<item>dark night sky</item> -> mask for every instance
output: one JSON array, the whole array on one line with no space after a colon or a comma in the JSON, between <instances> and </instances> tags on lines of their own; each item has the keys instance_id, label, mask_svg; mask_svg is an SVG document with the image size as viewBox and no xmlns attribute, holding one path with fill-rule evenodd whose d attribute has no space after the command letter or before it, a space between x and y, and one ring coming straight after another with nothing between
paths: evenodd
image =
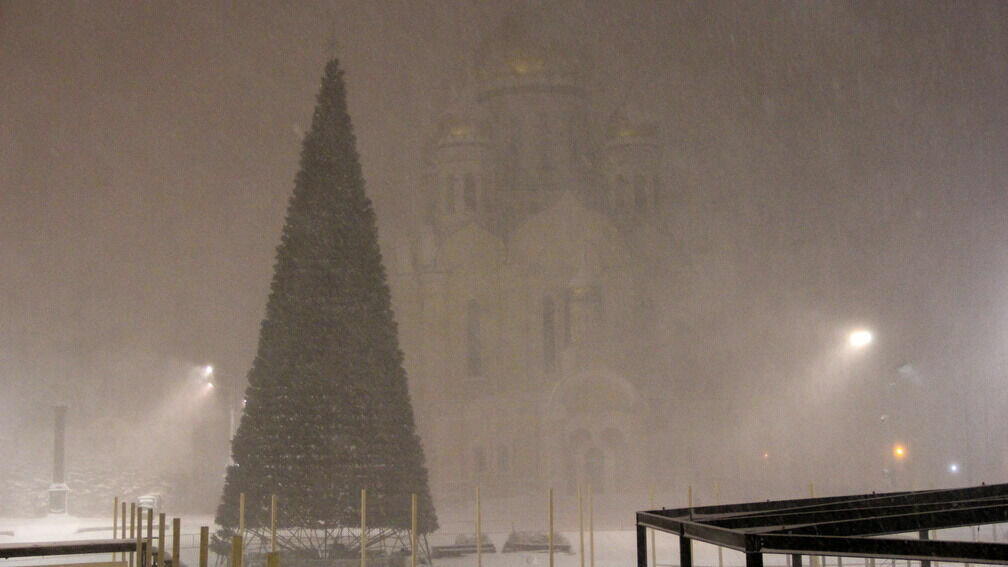
<instances>
[{"instance_id":1,"label":"dark night sky","mask_svg":"<svg viewBox=\"0 0 1008 567\"><path fill-rule=\"evenodd\" d=\"M242 380L251 363L283 216L331 36L337 37L365 174L383 229L411 217L424 135L470 63L478 38L510 9L504 3L412 1L293 3L57 2L0 2L0 378L4 387L32 401L62 384L88 384L93 391L133 382L166 381L179 365L214 362L226 378ZM679 323L678 355L689 372L740 384L760 374L778 382L813 360L816 340L855 320L877 325L887 350L884 366L911 360L941 376L982 388L1008 377L1008 5L998 2L619 3L573 1L540 3L545 28L589 49L597 65L594 90L602 102L628 98L661 123L669 174L680 190L674 209L683 254L696 269L688 314L671 317ZM948 381L936 390L948 394L957 388Z\"/></svg>"}]
</instances>

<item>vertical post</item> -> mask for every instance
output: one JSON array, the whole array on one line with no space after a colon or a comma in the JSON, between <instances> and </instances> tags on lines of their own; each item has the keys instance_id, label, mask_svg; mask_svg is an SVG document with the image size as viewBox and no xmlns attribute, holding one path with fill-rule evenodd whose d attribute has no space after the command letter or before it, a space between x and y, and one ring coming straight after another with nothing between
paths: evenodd
<instances>
[{"instance_id":1,"label":"vertical post","mask_svg":"<svg viewBox=\"0 0 1008 567\"><path fill-rule=\"evenodd\" d=\"M583 504L582 486L578 484L578 506L579 528L579 545L580 567L585 567L584 523Z\"/></svg>"},{"instance_id":2,"label":"vertical post","mask_svg":"<svg viewBox=\"0 0 1008 567\"><path fill-rule=\"evenodd\" d=\"M160 512L159 515L158 540L157 553L157 561L158 567L163 567L166 553L166 516L164 512Z\"/></svg>"},{"instance_id":3,"label":"vertical post","mask_svg":"<svg viewBox=\"0 0 1008 567\"><path fill-rule=\"evenodd\" d=\"M820 567L820 558L817 556L810 556L810 563L811 567ZM809 498L815 498L814 483L809 483Z\"/></svg>"},{"instance_id":4,"label":"vertical post","mask_svg":"<svg viewBox=\"0 0 1008 567\"><path fill-rule=\"evenodd\" d=\"M65 425L67 406L63 405L54 406L55 412L54 439L54 455L53 484L61 485L65 483ZM64 508L63 512L67 512Z\"/></svg>"},{"instance_id":5,"label":"vertical post","mask_svg":"<svg viewBox=\"0 0 1008 567\"><path fill-rule=\"evenodd\" d=\"M241 492L239 496L239 535L242 536L244 535L245 527L245 493Z\"/></svg>"},{"instance_id":6,"label":"vertical post","mask_svg":"<svg viewBox=\"0 0 1008 567\"><path fill-rule=\"evenodd\" d=\"M791 559L791 567L802 567L802 554L792 554Z\"/></svg>"},{"instance_id":7,"label":"vertical post","mask_svg":"<svg viewBox=\"0 0 1008 567\"><path fill-rule=\"evenodd\" d=\"M360 536L361 554L361 567L366 567L366 548L367 544L366 523L366 488L362 488L361 493L361 532Z\"/></svg>"},{"instance_id":8,"label":"vertical post","mask_svg":"<svg viewBox=\"0 0 1008 567\"><path fill-rule=\"evenodd\" d=\"M655 534L655 530L653 528L649 530L650 534L650 547L651 563L652 567L657 567L656 556ZM654 489L653 485L652 485L650 493L649 505L652 510L655 508Z\"/></svg>"},{"instance_id":9,"label":"vertical post","mask_svg":"<svg viewBox=\"0 0 1008 567\"><path fill-rule=\"evenodd\" d=\"M746 552L746 567L763 567L763 554L760 552Z\"/></svg>"},{"instance_id":10,"label":"vertical post","mask_svg":"<svg viewBox=\"0 0 1008 567\"><path fill-rule=\"evenodd\" d=\"M593 514L593 491L590 483L588 486L588 499L589 521L589 567L595 567L594 556L594 537Z\"/></svg>"},{"instance_id":11,"label":"vertical post","mask_svg":"<svg viewBox=\"0 0 1008 567\"><path fill-rule=\"evenodd\" d=\"M721 492L719 483L715 481L715 501L716 505L721 506ZM724 567L723 558L723 549L722 545L717 547L718 561L718 567ZM800 567L800 565L796 566ZM800 561L800 555L799 558Z\"/></svg>"},{"instance_id":12,"label":"vertical post","mask_svg":"<svg viewBox=\"0 0 1008 567\"><path fill-rule=\"evenodd\" d=\"M481 509L480 488L477 484L476 489L476 523L475 521L476 537L477 567L482 567L482 551L481 538L482 534L481 527Z\"/></svg>"},{"instance_id":13,"label":"vertical post","mask_svg":"<svg viewBox=\"0 0 1008 567\"><path fill-rule=\"evenodd\" d=\"M681 534L679 538L680 554L680 567L693 567L692 556L692 543L691 539Z\"/></svg>"},{"instance_id":14,"label":"vertical post","mask_svg":"<svg viewBox=\"0 0 1008 567\"><path fill-rule=\"evenodd\" d=\"M142 509L138 510L134 502L131 506L131 537L134 537L136 542L136 548L130 559L130 567L141 567L143 560L142 549ZM137 522L133 522L135 516Z\"/></svg>"},{"instance_id":15,"label":"vertical post","mask_svg":"<svg viewBox=\"0 0 1008 567\"><path fill-rule=\"evenodd\" d=\"M277 497L274 493L271 497L271 525L270 548L270 553L276 553L276 525L277 503Z\"/></svg>"},{"instance_id":16,"label":"vertical post","mask_svg":"<svg viewBox=\"0 0 1008 567\"><path fill-rule=\"evenodd\" d=\"M241 535L234 535L232 538L232 548L231 567L242 567L243 557L243 543Z\"/></svg>"},{"instance_id":17,"label":"vertical post","mask_svg":"<svg viewBox=\"0 0 1008 567\"><path fill-rule=\"evenodd\" d=\"M135 551L129 555L129 567L134 567L134 563L137 557L138 557L136 553L140 548L139 538L137 534L136 515L136 504L131 502L130 512L129 536L131 540L135 539L137 543Z\"/></svg>"},{"instance_id":18,"label":"vertical post","mask_svg":"<svg viewBox=\"0 0 1008 567\"><path fill-rule=\"evenodd\" d=\"M112 535L112 539L119 539L118 528L119 522L118 517L119 505L119 501L118 496L114 496L113 514ZM112 562L116 561L117 554L114 551L112 554ZM125 535L123 533L123 538Z\"/></svg>"},{"instance_id":19,"label":"vertical post","mask_svg":"<svg viewBox=\"0 0 1008 567\"><path fill-rule=\"evenodd\" d=\"M172 519L172 553L171 557L172 567L180 567L180 554L181 522L180 518L177 517Z\"/></svg>"},{"instance_id":20,"label":"vertical post","mask_svg":"<svg viewBox=\"0 0 1008 567\"><path fill-rule=\"evenodd\" d=\"M688 566L692 567L692 539L680 535L680 561L688 560L690 562ZM690 520L693 516L694 499L693 494L693 489L692 485L688 485L688 507ZM686 563L681 563L681 567L687 567Z\"/></svg>"},{"instance_id":21,"label":"vertical post","mask_svg":"<svg viewBox=\"0 0 1008 567\"><path fill-rule=\"evenodd\" d=\"M976 542L977 540L977 528L973 526L970 526L969 528L971 532L973 537L973 541ZM971 567L971 563L967 563L963 566L966 567ZM908 562L908 567L909 565L909 560Z\"/></svg>"},{"instance_id":22,"label":"vertical post","mask_svg":"<svg viewBox=\"0 0 1008 567\"><path fill-rule=\"evenodd\" d=\"M637 524L636 529L637 562L637 567L647 567L647 529L644 525Z\"/></svg>"},{"instance_id":23,"label":"vertical post","mask_svg":"<svg viewBox=\"0 0 1008 567\"><path fill-rule=\"evenodd\" d=\"M417 496L415 492L411 496L411 564L410 562L411 567L416 567L417 563L417 523L418 525L417 516Z\"/></svg>"},{"instance_id":24,"label":"vertical post","mask_svg":"<svg viewBox=\"0 0 1008 567\"><path fill-rule=\"evenodd\" d=\"M554 559L553 548L554 544L553 509L553 492L551 487L548 490L548 541L549 563L549 567L554 567Z\"/></svg>"},{"instance_id":25,"label":"vertical post","mask_svg":"<svg viewBox=\"0 0 1008 567\"><path fill-rule=\"evenodd\" d=\"M120 531L122 540L128 537L133 537L127 535L127 523L126 504L125 499L121 502L121 524ZM121 561L125 562L127 559L126 552L121 553Z\"/></svg>"},{"instance_id":26,"label":"vertical post","mask_svg":"<svg viewBox=\"0 0 1008 567\"><path fill-rule=\"evenodd\" d=\"M198 567L208 567L209 530L208 526L201 526L200 530L199 559Z\"/></svg>"},{"instance_id":27,"label":"vertical post","mask_svg":"<svg viewBox=\"0 0 1008 567\"><path fill-rule=\"evenodd\" d=\"M930 539L928 529L923 529L919 531L919 539L926 540ZM931 563L930 560L921 560L920 565L923 567L931 567Z\"/></svg>"},{"instance_id":28,"label":"vertical post","mask_svg":"<svg viewBox=\"0 0 1008 567\"><path fill-rule=\"evenodd\" d=\"M147 533L146 542L145 561L144 565L147 567L152 567L153 565L153 508L148 508L147 511L146 527Z\"/></svg>"}]
</instances>

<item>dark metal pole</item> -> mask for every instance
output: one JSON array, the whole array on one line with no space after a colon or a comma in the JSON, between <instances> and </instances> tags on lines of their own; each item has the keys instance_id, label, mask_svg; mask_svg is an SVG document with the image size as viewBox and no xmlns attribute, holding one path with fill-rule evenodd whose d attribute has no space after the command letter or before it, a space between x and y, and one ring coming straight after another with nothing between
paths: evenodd
<instances>
[{"instance_id":1,"label":"dark metal pole","mask_svg":"<svg viewBox=\"0 0 1008 567\"><path fill-rule=\"evenodd\" d=\"M692 542L690 538L684 536L680 536L680 567L693 567L692 552Z\"/></svg>"},{"instance_id":2,"label":"dark metal pole","mask_svg":"<svg viewBox=\"0 0 1008 567\"><path fill-rule=\"evenodd\" d=\"M922 540L929 540L929 533L927 529L923 529L919 531L919 538ZM921 560L921 567L930 567L931 565L930 560Z\"/></svg>"},{"instance_id":3,"label":"dark metal pole","mask_svg":"<svg viewBox=\"0 0 1008 567\"><path fill-rule=\"evenodd\" d=\"M637 533L637 539L636 543L637 547L637 563L638 567L648 567L647 564L647 528L644 526L638 523L636 527Z\"/></svg>"},{"instance_id":4,"label":"dark metal pole","mask_svg":"<svg viewBox=\"0 0 1008 567\"><path fill-rule=\"evenodd\" d=\"M792 567L802 567L802 555L800 554L792 554Z\"/></svg>"},{"instance_id":5,"label":"dark metal pole","mask_svg":"<svg viewBox=\"0 0 1008 567\"><path fill-rule=\"evenodd\" d=\"M55 413L54 452L53 484L65 484L65 423L67 408L65 405L58 405L54 407Z\"/></svg>"},{"instance_id":6,"label":"dark metal pole","mask_svg":"<svg viewBox=\"0 0 1008 567\"><path fill-rule=\"evenodd\" d=\"M746 567L763 567L763 554L759 552L746 552Z\"/></svg>"}]
</instances>

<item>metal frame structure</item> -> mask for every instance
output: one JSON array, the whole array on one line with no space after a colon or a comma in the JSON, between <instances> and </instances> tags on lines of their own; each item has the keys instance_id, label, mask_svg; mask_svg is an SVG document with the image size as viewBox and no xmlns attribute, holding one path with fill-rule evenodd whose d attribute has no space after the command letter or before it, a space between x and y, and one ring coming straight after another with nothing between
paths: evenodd
<instances>
[{"instance_id":1,"label":"metal frame structure","mask_svg":"<svg viewBox=\"0 0 1008 567\"><path fill-rule=\"evenodd\" d=\"M66 555L98 554L109 553L128 553L137 551L137 541L132 539L103 539L99 540L84 540L53 542L16 543L0 544L0 559L4 559ZM141 542L141 546L144 551L148 542Z\"/></svg>"},{"instance_id":2,"label":"metal frame structure","mask_svg":"<svg viewBox=\"0 0 1008 567\"><path fill-rule=\"evenodd\" d=\"M648 567L647 529L652 529L679 536L680 567L693 567L691 541L696 540L745 552L746 567L762 567L765 553L791 555L792 567L802 567L802 555L859 557L916 560L929 567L931 561L1008 564L1008 544L983 542L932 540L927 537L930 530L1008 522L1008 483L965 488L855 495L735 504L637 512L637 567ZM916 532L920 538L877 537Z\"/></svg>"}]
</instances>

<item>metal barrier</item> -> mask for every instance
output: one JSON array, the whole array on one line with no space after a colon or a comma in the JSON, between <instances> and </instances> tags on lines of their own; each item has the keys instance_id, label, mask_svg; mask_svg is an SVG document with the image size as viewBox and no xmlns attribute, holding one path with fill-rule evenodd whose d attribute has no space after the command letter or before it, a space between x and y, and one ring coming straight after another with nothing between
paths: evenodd
<instances>
[{"instance_id":1,"label":"metal barrier","mask_svg":"<svg viewBox=\"0 0 1008 567\"><path fill-rule=\"evenodd\" d=\"M793 567L802 567L802 555L821 556L882 558L920 561L923 567L929 567L932 561L1008 564L1008 544L979 542L930 540L930 530L1008 522L1008 483L957 489L902 492L745 503L730 505L637 512L637 567L648 567L648 529L679 535L680 567L693 567L692 539L744 552L747 567L763 567L763 554L790 555ZM917 533L920 539L876 537L903 533Z\"/></svg>"},{"instance_id":2,"label":"metal barrier","mask_svg":"<svg viewBox=\"0 0 1008 567\"><path fill-rule=\"evenodd\" d=\"M0 559L72 555L80 555L110 553L131 553L137 550L137 541L120 539L103 539L101 540L86 540L55 542L31 543L16 543L0 544ZM146 556L146 542L141 542L142 557Z\"/></svg>"}]
</instances>

